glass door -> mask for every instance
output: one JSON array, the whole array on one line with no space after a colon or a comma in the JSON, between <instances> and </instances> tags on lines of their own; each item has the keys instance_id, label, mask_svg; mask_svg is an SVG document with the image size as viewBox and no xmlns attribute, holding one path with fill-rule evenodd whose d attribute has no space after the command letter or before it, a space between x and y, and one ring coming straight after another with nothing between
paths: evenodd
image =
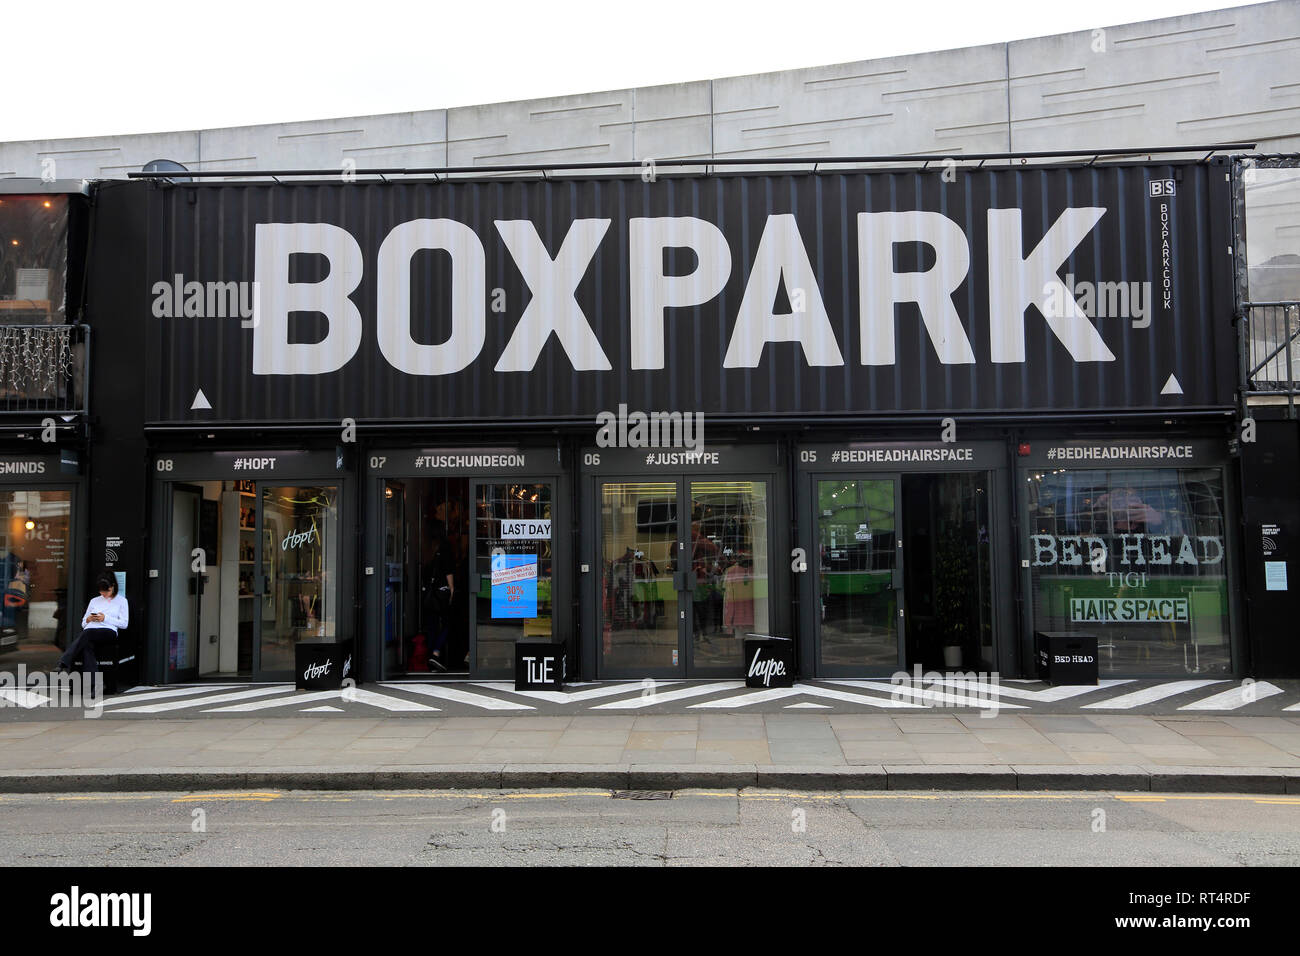
<instances>
[{"instance_id":1,"label":"glass door","mask_svg":"<svg viewBox=\"0 0 1300 956\"><path fill-rule=\"evenodd\" d=\"M748 633L769 633L769 576L767 484L763 481L703 479L689 481L690 549L690 631L688 671L693 674L733 673L744 667L743 642Z\"/></svg>"},{"instance_id":2,"label":"glass door","mask_svg":"<svg viewBox=\"0 0 1300 956\"><path fill-rule=\"evenodd\" d=\"M205 581L206 555L199 554L199 546L202 491L197 487L175 484L172 490L172 538L168 632L168 682L192 681L198 676L199 620L201 598Z\"/></svg>"},{"instance_id":3,"label":"glass door","mask_svg":"<svg viewBox=\"0 0 1300 956\"><path fill-rule=\"evenodd\" d=\"M255 677L281 680L293 674L296 643L303 641L332 641L338 632L337 570L339 557L338 486L309 485L272 485L257 483L256 589L258 612L254 614L256 657L254 664Z\"/></svg>"},{"instance_id":4,"label":"glass door","mask_svg":"<svg viewBox=\"0 0 1300 956\"><path fill-rule=\"evenodd\" d=\"M766 481L703 478L680 481L606 481L600 485L601 518L598 593L601 636L598 671L602 677L732 676L743 672L743 639L750 632L766 633L770 622L768 490Z\"/></svg>"},{"instance_id":5,"label":"glass door","mask_svg":"<svg viewBox=\"0 0 1300 956\"><path fill-rule=\"evenodd\" d=\"M550 641L554 637L552 594L553 570L552 523L553 483L512 480L473 482L474 526L472 593L470 601L471 624L470 671L480 677L512 677L514 670L514 645L520 641Z\"/></svg>"},{"instance_id":6,"label":"glass door","mask_svg":"<svg viewBox=\"0 0 1300 956\"><path fill-rule=\"evenodd\" d=\"M691 563L685 548L679 508L680 487L677 481L611 481L600 484L601 521L598 590L600 629L599 674L606 677L669 676L683 674L682 649L686 600L680 589L685 587Z\"/></svg>"},{"instance_id":7,"label":"glass door","mask_svg":"<svg viewBox=\"0 0 1300 956\"><path fill-rule=\"evenodd\" d=\"M903 664L904 642L902 544L898 523L899 490L897 477L858 477L812 478L817 540L814 569L817 588L816 624L820 659L819 673L831 676L862 676L872 672L895 671Z\"/></svg>"}]
</instances>

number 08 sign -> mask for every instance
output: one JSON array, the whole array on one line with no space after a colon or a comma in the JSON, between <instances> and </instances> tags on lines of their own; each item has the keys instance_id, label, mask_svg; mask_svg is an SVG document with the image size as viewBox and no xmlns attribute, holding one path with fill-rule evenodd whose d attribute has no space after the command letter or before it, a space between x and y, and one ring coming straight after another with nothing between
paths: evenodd
<instances>
[{"instance_id":1,"label":"number 08 sign","mask_svg":"<svg viewBox=\"0 0 1300 956\"><path fill-rule=\"evenodd\" d=\"M491 613L493 618L533 618L537 616L537 592L538 558L536 554L502 554L493 556L491 568Z\"/></svg>"}]
</instances>

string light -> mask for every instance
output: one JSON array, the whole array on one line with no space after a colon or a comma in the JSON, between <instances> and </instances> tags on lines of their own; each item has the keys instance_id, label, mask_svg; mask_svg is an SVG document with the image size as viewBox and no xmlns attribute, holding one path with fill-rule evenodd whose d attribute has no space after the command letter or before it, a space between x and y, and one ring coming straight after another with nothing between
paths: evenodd
<instances>
[{"instance_id":1,"label":"string light","mask_svg":"<svg viewBox=\"0 0 1300 956\"><path fill-rule=\"evenodd\" d=\"M0 385L19 393L55 393L59 384L71 376L73 368L70 327L12 327L0 327Z\"/></svg>"}]
</instances>

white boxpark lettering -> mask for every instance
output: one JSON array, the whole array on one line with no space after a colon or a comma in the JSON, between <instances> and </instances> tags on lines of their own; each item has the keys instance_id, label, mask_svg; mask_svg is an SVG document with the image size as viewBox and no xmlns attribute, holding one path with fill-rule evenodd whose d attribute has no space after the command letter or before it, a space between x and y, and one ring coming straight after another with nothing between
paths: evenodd
<instances>
[{"instance_id":1,"label":"white boxpark lettering","mask_svg":"<svg viewBox=\"0 0 1300 956\"><path fill-rule=\"evenodd\" d=\"M732 260L725 236L714 224L694 217L633 218L629 224L631 335L631 368L636 369L664 369L664 318L666 309L700 305L720 294L730 274ZM687 276L665 276L664 271L664 251L670 248L692 249L698 260L696 269Z\"/></svg>"},{"instance_id":2,"label":"white boxpark lettering","mask_svg":"<svg viewBox=\"0 0 1300 956\"><path fill-rule=\"evenodd\" d=\"M1033 304L1058 340L1064 345L1076 362L1114 361L1115 357L1056 273L1105 213L1106 208L1066 208L1027 258L1023 257L1022 215L1018 209L988 209L989 287L989 307L992 360L996 363L1023 363L1025 359L1024 311Z\"/></svg>"},{"instance_id":3,"label":"white boxpark lettering","mask_svg":"<svg viewBox=\"0 0 1300 956\"><path fill-rule=\"evenodd\" d=\"M348 298L363 276L363 256L357 241L345 229L325 223L257 224L255 231L255 282L265 283L254 305L252 370L255 375L317 375L337 371L354 356L362 339L362 320L356 305ZM328 317L328 332L320 342L308 344L289 342L289 316L291 312L318 312ZM316 283L290 283L289 265L292 254L315 253L325 257L329 264L329 274Z\"/></svg>"},{"instance_id":4,"label":"white boxpark lettering","mask_svg":"<svg viewBox=\"0 0 1300 956\"><path fill-rule=\"evenodd\" d=\"M376 327L379 351L394 368L409 375L434 376L458 373L477 359L486 341L486 250L471 227L451 219L419 219L399 224L383 239L377 257ZM319 375L339 370L357 353L363 337L363 318L352 298L364 273L363 253L354 237L342 227L323 223L269 223L255 226L255 281L261 291L254 308L252 364L255 375ZM885 212L858 214L861 365L894 365L897 303L916 302L930 343L942 364L972 364L976 356L953 297L970 270L970 244L959 224L935 212ZM989 354L994 363L1025 363L1026 313L1032 305L1075 362L1111 362L1116 358L1056 272L1106 213L1105 207L1067 208L1025 257L1021 209L988 210ZM530 372L553 334L576 371L611 369L609 358L575 294L609 229L610 219L575 220L553 259L529 220L495 221L496 229L532 294L494 366L498 372ZM757 368L768 343L798 343L807 366L843 366L845 362L795 216L784 214L767 216L722 362L724 368ZM728 240L714 224L694 217L633 218L628 222L630 363L633 369L663 369L666 310L703 305L720 294L733 270ZM416 343L411 334L411 258L420 250L443 250L451 257L451 334L441 344ZM935 261L926 271L894 272L892 247L899 243L922 243L934 249ZM289 315L297 311L325 317L327 333L316 343L290 342ZM304 252L322 256L329 262L326 277L314 282L289 282L289 259ZM664 250L688 249L698 260L688 275L665 275ZM773 311L778 292L783 286L795 307L789 314Z\"/></svg>"},{"instance_id":5,"label":"white boxpark lettering","mask_svg":"<svg viewBox=\"0 0 1300 956\"><path fill-rule=\"evenodd\" d=\"M495 368L498 372L531 371L553 332L576 370L610 370L612 366L575 298L574 293L610 224L608 219L575 220L555 259L550 257L533 223L528 220L495 222L496 228L533 294Z\"/></svg>"},{"instance_id":6,"label":"white boxpark lettering","mask_svg":"<svg viewBox=\"0 0 1300 956\"><path fill-rule=\"evenodd\" d=\"M467 225L448 219L423 219L404 223L391 231L381 245L378 257L379 287L377 301L378 342L381 352L395 369L412 375L440 375L458 372L473 362L482 348L485 337L486 268L484 250L475 233ZM446 342L431 345L416 343L411 336L411 294L410 261L416 251L438 248L449 253L453 263L451 297L452 332Z\"/></svg>"},{"instance_id":7,"label":"white boxpark lettering","mask_svg":"<svg viewBox=\"0 0 1300 956\"><path fill-rule=\"evenodd\" d=\"M879 320L862 328L861 363L866 366L895 365L895 304L914 301L941 363L947 364L974 364L976 359L951 296L968 276L970 258L965 235L957 223L935 212L883 212L858 215L859 250L861 265L860 304L862 316L879 316ZM893 245L906 242L923 242L937 251L934 264L928 271L901 273L893 271Z\"/></svg>"}]
</instances>

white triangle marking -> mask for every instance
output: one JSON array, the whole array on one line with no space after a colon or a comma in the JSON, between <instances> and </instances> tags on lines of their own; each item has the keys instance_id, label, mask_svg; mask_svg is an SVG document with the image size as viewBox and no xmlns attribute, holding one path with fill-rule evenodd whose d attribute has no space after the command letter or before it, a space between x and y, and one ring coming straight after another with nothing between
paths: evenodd
<instances>
[{"instance_id":1,"label":"white triangle marking","mask_svg":"<svg viewBox=\"0 0 1300 956\"><path fill-rule=\"evenodd\" d=\"M0 690L0 699L8 700L25 708L29 709L49 704L50 698L21 688Z\"/></svg>"},{"instance_id":2,"label":"white triangle marking","mask_svg":"<svg viewBox=\"0 0 1300 956\"><path fill-rule=\"evenodd\" d=\"M784 709L810 708L815 709L831 709L831 705L820 704L806 701L797 703L785 705Z\"/></svg>"},{"instance_id":3,"label":"white triangle marking","mask_svg":"<svg viewBox=\"0 0 1300 956\"><path fill-rule=\"evenodd\" d=\"M191 410L211 410L212 406L202 390L203 389L199 389L196 394L191 406Z\"/></svg>"},{"instance_id":4,"label":"white triangle marking","mask_svg":"<svg viewBox=\"0 0 1300 956\"><path fill-rule=\"evenodd\" d=\"M324 705L316 707L310 707L302 708L301 712L307 713L318 712L332 712L339 713L344 712L342 708L337 707L330 705Z\"/></svg>"},{"instance_id":5,"label":"white triangle marking","mask_svg":"<svg viewBox=\"0 0 1300 956\"><path fill-rule=\"evenodd\" d=\"M1161 391L1161 395L1180 395L1184 394L1182 387L1174 375L1171 374L1165 384Z\"/></svg>"}]
</instances>

